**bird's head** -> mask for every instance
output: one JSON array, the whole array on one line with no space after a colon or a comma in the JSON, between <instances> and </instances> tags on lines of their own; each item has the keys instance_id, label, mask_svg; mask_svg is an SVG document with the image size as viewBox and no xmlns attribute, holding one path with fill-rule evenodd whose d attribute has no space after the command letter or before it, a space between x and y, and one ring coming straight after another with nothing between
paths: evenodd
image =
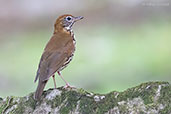
<instances>
[{"instance_id":1,"label":"bird's head","mask_svg":"<svg viewBox=\"0 0 171 114\"><path fill-rule=\"evenodd\" d=\"M64 15L63 15L59 17L56 21L55 26L54 24L55 28L55 31L59 31L64 29L68 31L70 31L72 29L72 25L79 20L83 19L83 17L81 16L76 17L68 14Z\"/></svg>"}]
</instances>

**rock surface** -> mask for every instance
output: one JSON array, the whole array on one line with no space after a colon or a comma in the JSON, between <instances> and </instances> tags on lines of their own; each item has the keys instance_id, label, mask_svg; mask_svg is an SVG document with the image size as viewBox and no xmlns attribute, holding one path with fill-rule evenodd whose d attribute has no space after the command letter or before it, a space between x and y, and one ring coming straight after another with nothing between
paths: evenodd
<instances>
[{"instance_id":1,"label":"rock surface","mask_svg":"<svg viewBox=\"0 0 171 114\"><path fill-rule=\"evenodd\" d=\"M149 83L144 83L140 85L126 90L126 91L122 92L118 92L114 91L107 94L97 94L88 92L82 89L66 89L62 87L55 89L50 89L46 91L44 91L43 95L40 101L36 102L33 98L33 92L28 95L24 97L17 97L11 96L4 98L5 99L0 98L0 114L59 114L114 114L171 114L171 85L167 82L147 82Z\"/></svg>"}]
</instances>

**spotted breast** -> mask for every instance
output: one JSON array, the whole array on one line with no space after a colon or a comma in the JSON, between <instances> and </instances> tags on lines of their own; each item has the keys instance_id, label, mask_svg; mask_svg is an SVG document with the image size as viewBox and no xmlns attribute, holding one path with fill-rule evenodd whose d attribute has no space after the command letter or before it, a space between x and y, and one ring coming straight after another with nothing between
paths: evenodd
<instances>
[{"instance_id":1,"label":"spotted breast","mask_svg":"<svg viewBox=\"0 0 171 114\"><path fill-rule=\"evenodd\" d=\"M73 58L76 47L75 44L76 46L76 42L74 32L73 33L72 29L67 30L69 31L73 41L74 49L71 53L72 54L68 57L67 58L63 65L59 68L58 72L62 71L63 69L67 67L67 66L71 61Z\"/></svg>"}]
</instances>

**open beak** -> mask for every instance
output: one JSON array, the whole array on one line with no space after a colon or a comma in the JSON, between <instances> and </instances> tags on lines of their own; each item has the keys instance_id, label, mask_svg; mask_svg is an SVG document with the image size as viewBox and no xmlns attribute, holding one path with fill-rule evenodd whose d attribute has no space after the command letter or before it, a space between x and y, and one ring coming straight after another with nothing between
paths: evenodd
<instances>
[{"instance_id":1,"label":"open beak","mask_svg":"<svg viewBox=\"0 0 171 114\"><path fill-rule=\"evenodd\" d=\"M83 16L77 16L79 17L74 17L74 20L75 22L80 20L84 18Z\"/></svg>"}]
</instances>

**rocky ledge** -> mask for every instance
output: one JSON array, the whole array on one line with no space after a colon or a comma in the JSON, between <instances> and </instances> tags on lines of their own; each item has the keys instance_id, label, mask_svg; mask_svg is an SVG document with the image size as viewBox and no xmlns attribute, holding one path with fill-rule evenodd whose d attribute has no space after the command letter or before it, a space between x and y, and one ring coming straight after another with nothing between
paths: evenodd
<instances>
[{"instance_id":1,"label":"rocky ledge","mask_svg":"<svg viewBox=\"0 0 171 114\"><path fill-rule=\"evenodd\" d=\"M128 89L124 92L120 92L114 91L107 94L99 94L88 92L83 89L66 89L62 87L55 89L50 89L46 91L44 91L43 95L40 101L36 101L32 98L34 93L30 93L29 95L22 97L17 97L11 96L4 98L0 98L0 114L59 114L114 114L171 114L171 85L167 82L147 82L149 83L144 83L138 86Z\"/></svg>"}]
</instances>

